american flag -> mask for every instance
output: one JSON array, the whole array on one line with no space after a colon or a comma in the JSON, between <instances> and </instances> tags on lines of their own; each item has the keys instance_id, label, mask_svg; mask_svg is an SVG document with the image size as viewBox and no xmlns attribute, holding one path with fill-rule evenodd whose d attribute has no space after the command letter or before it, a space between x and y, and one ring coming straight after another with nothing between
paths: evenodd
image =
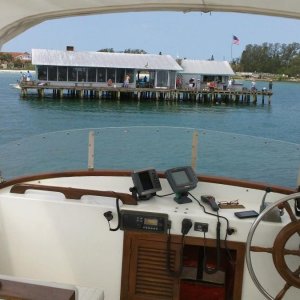
<instances>
[{"instance_id":1,"label":"american flag","mask_svg":"<svg viewBox=\"0 0 300 300\"><path fill-rule=\"evenodd\" d=\"M232 43L238 45L239 45L240 41L238 37L234 35L233 34L233 38Z\"/></svg>"}]
</instances>

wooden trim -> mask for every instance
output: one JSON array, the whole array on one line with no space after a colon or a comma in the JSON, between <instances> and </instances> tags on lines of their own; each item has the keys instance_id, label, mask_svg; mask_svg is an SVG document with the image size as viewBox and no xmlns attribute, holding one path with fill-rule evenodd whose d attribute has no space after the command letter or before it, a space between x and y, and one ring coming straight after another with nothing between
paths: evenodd
<instances>
[{"instance_id":1,"label":"wooden trim","mask_svg":"<svg viewBox=\"0 0 300 300\"><path fill-rule=\"evenodd\" d=\"M73 170L71 171L54 172L46 173L41 173L32 175L28 175L19 177L0 183L0 189L3 188L19 183L37 180L49 179L54 178L67 177L100 176L121 176L128 177L131 173L131 171L121 170L123 171L115 170Z\"/></svg>"},{"instance_id":2,"label":"wooden trim","mask_svg":"<svg viewBox=\"0 0 300 300\"><path fill-rule=\"evenodd\" d=\"M213 176L203 175L199 175L198 177L199 181L228 185L241 187L255 189L261 190L265 190L267 186L268 187L272 188L272 192L280 193L285 194L291 194L297 192L297 189L275 185L270 184L266 183L243 180L226 177Z\"/></svg>"},{"instance_id":3,"label":"wooden trim","mask_svg":"<svg viewBox=\"0 0 300 300\"><path fill-rule=\"evenodd\" d=\"M52 300L54 299L59 300L75 300L75 291L70 289L60 288L53 287L35 284L26 283L22 282L7 280L0 279L0 299L23 300L27 299L34 300L41 300L39 299L48 300Z\"/></svg>"},{"instance_id":4,"label":"wooden trim","mask_svg":"<svg viewBox=\"0 0 300 300\"><path fill-rule=\"evenodd\" d=\"M122 176L127 177L131 175L131 170L74 170L72 171L56 172L48 173L44 173L33 175L19 177L0 183L0 189L19 183L37 180L65 177L95 176ZM204 182L220 184L249 188L263 190L267 187L271 188L273 192L285 194L291 194L297 192L297 189L274 185L272 185L265 183L257 182L235 179L227 177L223 177L206 175L198 175L199 181ZM158 172L159 178L165 178L164 172Z\"/></svg>"},{"instance_id":5,"label":"wooden trim","mask_svg":"<svg viewBox=\"0 0 300 300\"><path fill-rule=\"evenodd\" d=\"M57 192L63 193L66 199L81 199L82 196L87 195L99 196L115 198L119 198L124 204L133 205L137 205L137 200L133 196L129 194L110 191L106 191L94 190L74 188L66 187L52 186L33 184L26 184L20 183L13 186L10 191L12 193L24 194L28 190L39 190Z\"/></svg>"}]
</instances>

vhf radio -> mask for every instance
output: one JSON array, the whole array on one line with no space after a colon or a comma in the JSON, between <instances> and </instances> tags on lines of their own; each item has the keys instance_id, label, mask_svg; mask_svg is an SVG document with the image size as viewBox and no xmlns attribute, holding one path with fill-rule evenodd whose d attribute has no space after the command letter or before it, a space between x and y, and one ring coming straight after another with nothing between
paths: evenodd
<instances>
[{"instance_id":1,"label":"vhf radio","mask_svg":"<svg viewBox=\"0 0 300 300\"><path fill-rule=\"evenodd\" d=\"M146 231L156 233L167 233L168 225L168 215L161 213L155 213L142 211L138 211L122 210L120 213L121 218L120 219L120 230L131 230Z\"/></svg>"}]
</instances>

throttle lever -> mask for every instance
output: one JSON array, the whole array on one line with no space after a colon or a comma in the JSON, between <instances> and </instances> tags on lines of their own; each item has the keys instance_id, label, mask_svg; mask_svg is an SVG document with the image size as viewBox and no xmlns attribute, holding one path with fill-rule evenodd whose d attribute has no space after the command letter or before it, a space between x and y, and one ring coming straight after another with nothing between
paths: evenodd
<instances>
[{"instance_id":1,"label":"throttle lever","mask_svg":"<svg viewBox=\"0 0 300 300\"><path fill-rule=\"evenodd\" d=\"M219 207L216 202L214 197L210 195L202 195L201 198L201 200L205 203L209 204L211 206L212 210L217 211L219 210Z\"/></svg>"}]
</instances>

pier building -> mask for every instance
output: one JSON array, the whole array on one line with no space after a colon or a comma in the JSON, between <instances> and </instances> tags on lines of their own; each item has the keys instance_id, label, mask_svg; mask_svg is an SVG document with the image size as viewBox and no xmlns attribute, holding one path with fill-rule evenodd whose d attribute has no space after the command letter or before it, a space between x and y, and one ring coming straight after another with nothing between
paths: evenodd
<instances>
[{"instance_id":1,"label":"pier building","mask_svg":"<svg viewBox=\"0 0 300 300\"><path fill-rule=\"evenodd\" d=\"M48 83L57 85L74 87L79 84L84 84L88 83L91 87L101 87L112 86L117 88L122 87L132 88L139 87L164 88L175 88L176 80L176 72L182 70L176 61L169 55L140 54L122 53L96 52L65 51L42 49L32 49L32 63L36 66L37 80L41 83Z\"/></svg>"},{"instance_id":2,"label":"pier building","mask_svg":"<svg viewBox=\"0 0 300 300\"><path fill-rule=\"evenodd\" d=\"M182 86L188 86L193 78L196 89L205 89L209 84L213 82L215 88L224 90L227 89L229 78L235 75L228 61L202 60L181 59L177 61L183 70L178 72L178 74L181 78Z\"/></svg>"},{"instance_id":3,"label":"pier building","mask_svg":"<svg viewBox=\"0 0 300 300\"><path fill-rule=\"evenodd\" d=\"M209 103L240 103L256 103L260 95L263 104L267 95L269 104L271 100L272 91L265 90L261 91L245 89L236 89L228 86L229 78L235 74L227 61L176 60L169 55L142 54L97 52L82 52L74 51L73 47L68 47L65 51L58 50L38 49L32 49L32 62L35 66L36 70L35 80L29 81L22 81L20 85L22 97L27 97L28 93L33 91L40 97L51 95L56 98L70 97L74 98L113 99L159 100L186 101Z\"/></svg>"}]
</instances>

